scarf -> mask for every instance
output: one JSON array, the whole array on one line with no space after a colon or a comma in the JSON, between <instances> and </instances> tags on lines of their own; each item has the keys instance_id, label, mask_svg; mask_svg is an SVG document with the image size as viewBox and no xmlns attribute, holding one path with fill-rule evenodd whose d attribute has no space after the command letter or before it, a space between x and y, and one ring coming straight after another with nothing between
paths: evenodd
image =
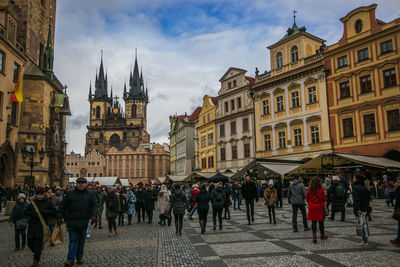
<instances>
[{"instance_id":1,"label":"scarf","mask_svg":"<svg viewBox=\"0 0 400 267\"><path fill-rule=\"evenodd\" d=\"M112 193L107 193L106 201L107 207L109 207L111 210L116 211L117 209L116 195L115 192L110 192Z\"/></svg>"}]
</instances>

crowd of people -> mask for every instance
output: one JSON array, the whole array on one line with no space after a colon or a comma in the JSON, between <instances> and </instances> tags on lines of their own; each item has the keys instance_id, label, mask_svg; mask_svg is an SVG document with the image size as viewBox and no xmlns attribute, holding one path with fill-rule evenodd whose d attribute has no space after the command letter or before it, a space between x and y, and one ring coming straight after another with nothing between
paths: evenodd
<instances>
[{"instance_id":1,"label":"crowd of people","mask_svg":"<svg viewBox=\"0 0 400 267\"><path fill-rule=\"evenodd\" d=\"M22 189L16 185L12 191L2 187L1 196L2 202L14 200L15 204L8 223L15 228L15 250L22 250L27 245L33 253L33 266L38 266L44 245L54 229L65 223L69 236L69 242L66 266L71 266L83 264L84 247L86 238L90 238L91 229L103 229L103 214L107 221L109 238L119 235L118 227L131 226L136 214L136 223L153 223L153 210L158 209L158 225L170 227L174 219L176 235L181 236L185 214L190 221L197 211L201 234L205 234L210 207L214 231L223 229L223 221L231 218L230 207L240 210L244 200L248 225L255 223L254 211L256 202L263 197L270 224L277 224L276 210L283 207L283 184L280 178L273 179L261 184L247 176L243 180L230 183L214 182L189 185L185 184L178 184L156 186L140 183L134 186L119 188L111 186L106 187L89 184L85 178L77 178L75 186L66 188L54 187L37 187L33 190L26 186ZM323 184L319 177L312 177L306 186L301 176L295 176L287 189L288 202L292 208L292 224L294 232L298 232L297 213L301 212L304 231L312 230L312 242L317 243L317 226L319 229L321 240L327 240L324 222L326 218L334 221L336 212L341 214L340 220L345 221L345 207L352 207L357 220L362 246L368 246L368 231L367 220L372 220L371 194L366 182L366 178L360 173L356 172L351 183L339 176L328 177ZM385 194L387 204L394 206L397 212L400 208L400 180L399 177ZM390 241L395 245L400 246L400 222L399 220L397 238ZM387 189L388 183L383 176ZM311 229L307 226L310 220ZM55 245L50 242L50 247ZM11 193L11 199L7 198ZM5 201L3 195L7 196Z\"/></svg>"}]
</instances>

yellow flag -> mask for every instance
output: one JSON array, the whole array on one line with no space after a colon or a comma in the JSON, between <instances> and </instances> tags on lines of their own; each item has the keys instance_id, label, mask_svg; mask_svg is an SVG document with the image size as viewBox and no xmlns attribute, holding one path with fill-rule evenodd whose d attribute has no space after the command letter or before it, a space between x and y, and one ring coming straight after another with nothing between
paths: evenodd
<instances>
[{"instance_id":1,"label":"yellow flag","mask_svg":"<svg viewBox=\"0 0 400 267\"><path fill-rule=\"evenodd\" d=\"M21 82L21 74L20 74L16 83L14 89L12 97L12 101L16 103L18 103L23 102L23 98Z\"/></svg>"}]
</instances>

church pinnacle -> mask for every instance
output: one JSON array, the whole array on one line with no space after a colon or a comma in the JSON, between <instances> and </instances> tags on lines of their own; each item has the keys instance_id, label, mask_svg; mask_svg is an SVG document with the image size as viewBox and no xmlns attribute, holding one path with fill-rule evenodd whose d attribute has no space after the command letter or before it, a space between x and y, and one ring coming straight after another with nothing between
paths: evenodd
<instances>
[{"instance_id":1,"label":"church pinnacle","mask_svg":"<svg viewBox=\"0 0 400 267\"><path fill-rule=\"evenodd\" d=\"M103 49L101 52L101 61L98 75L96 72L95 88L94 99L102 99L106 100L108 97L107 73L104 72L103 57Z\"/></svg>"}]
</instances>

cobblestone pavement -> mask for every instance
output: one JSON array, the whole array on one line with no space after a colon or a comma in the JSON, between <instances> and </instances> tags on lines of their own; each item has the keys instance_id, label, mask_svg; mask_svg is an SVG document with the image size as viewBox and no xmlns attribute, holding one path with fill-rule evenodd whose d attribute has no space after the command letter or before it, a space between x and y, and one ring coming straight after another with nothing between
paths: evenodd
<instances>
[{"instance_id":1,"label":"cobblestone pavement","mask_svg":"<svg viewBox=\"0 0 400 267\"><path fill-rule=\"evenodd\" d=\"M152 225L145 223L137 224L135 218L134 223L130 226L119 227L119 236L108 237L108 228L103 226L103 229L92 229L91 234L91 238L86 239L85 252L84 254L85 264L81 266L157 266L158 240L158 225L154 221ZM5 222L0 223L0 266L30 266L34 257L28 247L21 251L14 252L14 230ZM64 231L64 244L53 247L46 247L42 254L42 257L39 266L64 266L63 264L66 260L68 248L68 234ZM103 218L103 222L107 227L107 221Z\"/></svg>"},{"instance_id":2,"label":"cobblestone pavement","mask_svg":"<svg viewBox=\"0 0 400 267\"><path fill-rule=\"evenodd\" d=\"M306 232L302 231L301 214L298 215L299 233L293 233L291 222L291 208L286 204L283 209L276 209L277 225L269 224L267 207L260 200L256 205L255 223L248 226L244 210L231 210L231 220L223 220L223 231L212 231L211 209L209 213L206 234L201 235L197 214L192 222L185 220L183 236L176 236L174 226L162 228L162 244L163 248L162 259L159 257L159 266L258 266L398 266L400 259L400 248L390 245L389 240L394 238L397 232L397 222L391 219L392 209L385 206L382 200L374 200L373 207L372 221L369 225L371 234L369 247L360 247L360 238L355 235L355 219L351 208L346 209L346 222L339 221L340 213L333 222L329 220L325 221L326 232L329 237L325 242L318 239L318 244L313 244L311 240L311 231Z\"/></svg>"}]
</instances>

